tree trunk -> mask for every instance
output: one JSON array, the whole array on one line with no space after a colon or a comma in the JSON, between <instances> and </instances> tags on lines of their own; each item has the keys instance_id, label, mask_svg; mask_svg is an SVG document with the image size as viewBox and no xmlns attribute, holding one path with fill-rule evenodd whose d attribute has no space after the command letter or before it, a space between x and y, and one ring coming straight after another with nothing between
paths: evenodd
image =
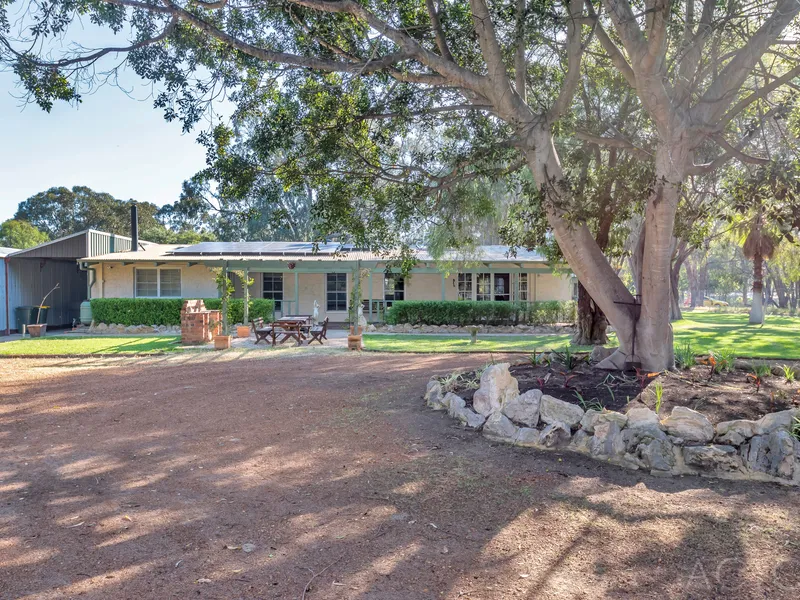
<instances>
[{"instance_id":1,"label":"tree trunk","mask_svg":"<svg viewBox=\"0 0 800 600\"><path fill-rule=\"evenodd\" d=\"M748 285L747 287L748 279L746 275L745 275L743 279L742 288L742 300L743 306L747 306L748 298ZM742 264L742 272L746 274L747 273L746 263L746 259L743 259Z\"/></svg>"},{"instance_id":2,"label":"tree trunk","mask_svg":"<svg viewBox=\"0 0 800 600\"><path fill-rule=\"evenodd\" d=\"M579 281L578 288L577 313L577 330L571 342L577 345L605 345L609 341L606 333L608 322L605 315L593 300L583 285Z\"/></svg>"},{"instance_id":3,"label":"tree trunk","mask_svg":"<svg viewBox=\"0 0 800 600\"><path fill-rule=\"evenodd\" d=\"M753 276L754 280L753 287L753 300L749 320L749 324L761 324L764 322L763 303L763 260L761 254L759 253L753 257Z\"/></svg>"}]
</instances>

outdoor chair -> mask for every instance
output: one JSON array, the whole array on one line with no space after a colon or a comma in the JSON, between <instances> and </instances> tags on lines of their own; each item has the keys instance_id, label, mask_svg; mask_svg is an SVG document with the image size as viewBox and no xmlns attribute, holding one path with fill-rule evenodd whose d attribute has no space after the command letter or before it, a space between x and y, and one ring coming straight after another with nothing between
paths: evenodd
<instances>
[{"instance_id":1,"label":"outdoor chair","mask_svg":"<svg viewBox=\"0 0 800 600\"><path fill-rule=\"evenodd\" d=\"M271 342L274 347L275 343L275 339L276 333L274 325L269 324L265 326L263 318L259 317L251 321L253 330L256 338L254 344L257 344L260 340L264 340L266 342Z\"/></svg>"},{"instance_id":2,"label":"outdoor chair","mask_svg":"<svg viewBox=\"0 0 800 600\"><path fill-rule=\"evenodd\" d=\"M318 341L322 346L323 342L322 339L327 340L327 330L329 319L330 318L326 317L321 325L314 326L310 330L310 334L311 338L308 343L310 345L314 341Z\"/></svg>"}]
</instances>

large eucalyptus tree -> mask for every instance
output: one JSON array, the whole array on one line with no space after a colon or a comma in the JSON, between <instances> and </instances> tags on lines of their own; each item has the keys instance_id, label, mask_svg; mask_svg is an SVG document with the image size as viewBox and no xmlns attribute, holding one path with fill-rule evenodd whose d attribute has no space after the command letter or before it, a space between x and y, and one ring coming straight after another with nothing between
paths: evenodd
<instances>
[{"instance_id":1,"label":"large eucalyptus tree","mask_svg":"<svg viewBox=\"0 0 800 600\"><path fill-rule=\"evenodd\" d=\"M490 2L486 0L71 0L32 1L10 18L11 0L0 0L0 60L11 68L35 101L48 109L54 100L78 101L83 87L110 75L103 59L123 56L139 75L159 83L158 105L190 126L210 102L227 93L239 111L271 113L264 143L294 147L278 174L291 186L313 173L320 190L316 215L324 220L336 217L364 237L392 233L391 223L376 216L389 214L394 225L417 212L435 211L443 196L463 182L480 177L503 177L525 165L544 195L543 209L567 262L617 330L621 348L611 361L620 364L633 353L646 368L660 370L673 363L669 284L674 222L681 189L689 174L711 170L731 157L757 160L747 154L748 132L733 127L734 117L756 106L767 107L800 72L796 59L798 0L749 0L721 3L711 0L594 0ZM567 131L585 47L596 37L610 63L634 89L656 132L653 154L656 175L646 200L641 301L638 305L609 264L588 227L570 218L571 188L566 183L552 136ZM79 45L79 29L72 26L81 16L128 39L123 43L90 51ZM412 148L396 142L416 118L430 125L428 143ZM695 152L705 144L718 147L714 161L696 165ZM629 147L634 144L610 131L602 134L604 144ZM76 43L54 46L62 37Z\"/></svg>"}]
</instances>

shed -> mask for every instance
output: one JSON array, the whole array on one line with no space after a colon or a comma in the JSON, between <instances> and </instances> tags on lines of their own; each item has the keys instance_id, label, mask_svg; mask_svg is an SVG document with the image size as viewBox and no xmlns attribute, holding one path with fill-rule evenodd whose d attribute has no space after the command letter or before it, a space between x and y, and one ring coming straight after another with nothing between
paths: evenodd
<instances>
[{"instance_id":1,"label":"shed","mask_svg":"<svg viewBox=\"0 0 800 600\"><path fill-rule=\"evenodd\" d=\"M4 247L0 247L0 331L6 331L6 313L4 308L6 301L6 286L8 278L7 275L7 264L5 260L5 257L10 254L18 251L18 249Z\"/></svg>"},{"instance_id":2,"label":"shed","mask_svg":"<svg viewBox=\"0 0 800 600\"><path fill-rule=\"evenodd\" d=\"M50 307L47 316L47 326L54 328L71 326L79 316L81 302L88 298L89 290L87 271L82 269L78 262L81 258L131 250L131 238L94 230L86 230L27 249L12 251L5 256L4 265L7 270L8 290L4 289L5 299L1 311L0 323L5 334L16 330L15 309L20 306L36 306L40 304L44 296L58 284L57 288L48 298L45 304Z\"/></svg>"}]
</instances>

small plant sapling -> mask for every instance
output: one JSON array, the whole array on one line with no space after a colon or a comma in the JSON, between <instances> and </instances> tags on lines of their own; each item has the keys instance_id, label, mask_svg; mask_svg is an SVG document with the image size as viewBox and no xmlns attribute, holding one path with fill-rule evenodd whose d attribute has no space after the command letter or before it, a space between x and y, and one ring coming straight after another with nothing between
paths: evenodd
<instances>
[{"instance_id":1,"label":"small plant sapling","mask_svg":"<svg viewBox=\"0 0 800 600\"><path fill-rule=\"evenodd\" d=\"M785 364L781 366L786 383L793 383L796 379L796 370L791 366Z\"/></svg>"},{"instance_id":2,"label":"small plant sapling","mask_svg":"<svg viewBox=\"0 0 800 600\"><path fill-rule=\"evenodd\" d=\"M663 384L660 382L655 382L653 385L653 393L655 397L655 413L659 415L663 399Z\"/></svg>"}]
</instances>

